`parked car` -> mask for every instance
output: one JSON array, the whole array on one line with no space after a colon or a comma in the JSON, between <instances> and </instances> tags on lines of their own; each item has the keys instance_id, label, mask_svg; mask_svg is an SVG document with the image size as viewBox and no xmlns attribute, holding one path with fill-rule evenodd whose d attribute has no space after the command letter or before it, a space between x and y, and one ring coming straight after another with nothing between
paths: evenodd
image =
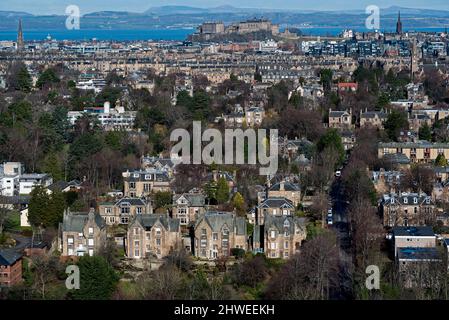
<instances>
[{"instance_id":1,"label":"parked car","mask_svg":"<svg viewBox=\"0 0 449 320\"><path fill-rule=\"evenodd\" d=\"M333 225L333 220L330 216L330 218L327 218L327 224L329 225Z\"/></svg>"},{"instance_id":2,"label":"parked car","mask_svg":"<svg viewBox=\"0 0 449 320\"><path fill-rule=\"evenodd\" d=\"M328 217L332 217L333 216L333 212L332 209L329 209L328 212Z\"/></svg>"},{"instance_id":3,"label":"parked car","mask_svg":"<svg viewBox=\"0 0 449 320\"><path fill-rule=\"evenodd\" d=\"M335 172L335 176L337 177L341 177L341 172L342 171L338 170Z\"/></svg>"}]
</instances>

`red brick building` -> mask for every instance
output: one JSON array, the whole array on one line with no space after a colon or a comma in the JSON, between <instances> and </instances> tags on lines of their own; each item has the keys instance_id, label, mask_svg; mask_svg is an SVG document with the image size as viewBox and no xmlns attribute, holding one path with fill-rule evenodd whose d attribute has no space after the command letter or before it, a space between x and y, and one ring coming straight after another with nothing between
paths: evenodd
<instances>
[{"instance_id":1,"label":"red brick building","mask_svg":"<svg viewBox=\"0 0 449 320\"><path fill-rule=\"evenodd\" d=\"M22 255L11 250L0 250L0 287L10 287L15 285L21 283L22 279Z\"/></svg>"}]
</instances>

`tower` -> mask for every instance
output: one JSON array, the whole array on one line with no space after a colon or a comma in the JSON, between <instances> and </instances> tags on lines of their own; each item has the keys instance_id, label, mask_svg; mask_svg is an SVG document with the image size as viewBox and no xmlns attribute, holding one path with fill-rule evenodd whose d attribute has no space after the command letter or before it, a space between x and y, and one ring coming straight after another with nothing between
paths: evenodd
<instances>
[{"instance_id":1,"label":"tower","mask_svg":"<svg viewBox=\"0 0 449 320\"><path fill-rule=\"evenodd\" d=\"M400 12L399 10L398 18L396 26L396 34L402 34L403 30L402 28L402 24L401 19Z\"/></svg>"},{"instance_id":2,"label":"tower","mask_svg":"<svg viewBox=\"0 0 449 320\"><path fill-rule=\"evenodd\" d=\"M22 21L23 20L19 19L18 31L17 42L17 50L20 51L24 49L23 31L22 28Z\"/></svg>"}]
</instances>

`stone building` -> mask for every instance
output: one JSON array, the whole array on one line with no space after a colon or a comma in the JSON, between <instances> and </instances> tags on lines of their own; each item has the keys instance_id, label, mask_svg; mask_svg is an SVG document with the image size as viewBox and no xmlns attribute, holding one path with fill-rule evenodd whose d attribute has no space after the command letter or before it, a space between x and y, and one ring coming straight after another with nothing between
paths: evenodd
<instances>
[{"instance_id":1,"label":"stone building","mask_svg":"<svg viewBox=\"0 0 449 320\"><path fill-rule=\"evenodd\" d=\"M154 214L146 214L142 215L136 215L128 226L126 252L127 258L137 259L141 259L149 257L156 257L160 259L166 256L175 249L181 246L181 233L179 219L172 219L166 215Z\"/></svg>"},{"instance_id":2,"label":"stone building","mask_svg":"<svg viewBox=\"0 0 449 320\"><path fill-rule=\"evenodd\" d=\"M59 226L58 246L62 256L83 256L87 254L91 256L97 253L101 247L106 243L106 224L102 217L91 208L89 212L71 212L69 209L64 212L63 222Z\"/></svg>"},{"instance_id":3,"label":"stone building","mask_svg":"<svg viewBox=\"0 0 449 320\"><path fill-rule=\"evenodd\" d=\"M151 195L152 193L164 191L170 191L170 180L167 173L159 170L153 170L149 169L151 170L127 171L122 173L124 184L124 196L133 198L138 197L145 197Z\"/></svg>"},{"instance_id":4,"label":"stone building","mask_svg":"<svg viewBox=\"0 0 449 320\"><path fill-rule=\"evenodd\" d=\"M153 209L151 203L149 199L137 198L124 197L115 202L103 202L99 203L99 212L101 216L105 221L107 225L128 224L135 215L144 214L149 214L153 213Z\"/></svg>"},{"instance_id":5,"label":"stone building","mask_svg":"<svg viewBox=\"0 0 449 320\"><path fill-rule=\"evenodd\" d=\"M22 283L22 255L18 253L11 249L7 249L3 250L0 250L0 289L3 287L11 287L18 284Z\"/></svg>"},{"instance_id":6,"label":"stone building","mask_svg":"<svg viewBox=\"0 0 449 320\"><path fill-rule=\"evenodd\" d=\"M225 257L230 255L231 249L236 248L247 250L247 226L245 217L237 217L234 213L228 212L207 212L197 220L194 229L194 255L200 258L213 260L223 256Z\"/></svg>"},{"instance_id":7,"label":"stone building","mask_svg":"<svg viewBox=\"0 0 449 320\"><path fill-rule=\"evenodd\" d=\"M380 203L380 209L383 219L383 224L388 227L403 226L418 226L431 225L435 222L436 216L435 204L431 198L431 197L423 193L419 194L415 193L407 193L397 194L391 193L393 194L384 194Z\"/></svg>"},{"instance_id":8,"label":"stone building","mask_svg":"<svg viewBox=\"0 0 449 320\"><path fill-rule=\"evenodd\" d=\"M192 223L195 222L198 217L205 212L205 196L200 193L185 193L183 194L175 195L173 201L173 217L179 219L181 226L187 226Z\"/></svg>"},{"instance_id":9,"label":"stone building","mask_svg":"<svg viewBox=\"0 0 449 320\"><path fill-rule=\"evenodd\" d=\"M253 249L256 252L264 252L267 258L279 258L288 259L300 250L302 243L306 238L307 233L306 228L306 219L302 218L286 216L267 216L263 226L257 225L254 230Z\"/></svg>"}]
</instances>

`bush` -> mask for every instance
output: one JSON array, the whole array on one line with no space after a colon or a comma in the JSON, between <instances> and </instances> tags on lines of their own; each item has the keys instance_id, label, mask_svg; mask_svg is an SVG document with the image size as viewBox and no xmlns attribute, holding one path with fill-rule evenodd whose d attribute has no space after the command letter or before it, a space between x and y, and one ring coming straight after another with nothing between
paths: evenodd
<instances>
[{"instance_id":1,"label":"bush","mask_svg":"<svg viewBox=\"0 0 449 320\"><path fill-rule=\"evenodd\" d=\"M245 250L244 250L240 248L232 248L231 251L231 256L233 256L239 259L243 258L245 255Z\"/></svg>"}]
</instances>

